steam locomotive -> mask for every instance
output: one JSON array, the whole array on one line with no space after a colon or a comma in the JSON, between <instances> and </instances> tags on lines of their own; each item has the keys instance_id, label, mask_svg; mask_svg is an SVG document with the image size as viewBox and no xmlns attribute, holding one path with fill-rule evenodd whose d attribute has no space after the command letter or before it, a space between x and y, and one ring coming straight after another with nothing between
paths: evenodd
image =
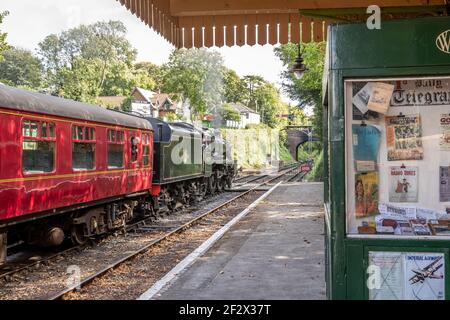
<instances>
[{"instance_id":1,"label":"steam locomotive","mask_svg":"<svg viewBox=\"0 0 450 320\"><path fill-rule=\"evenodd\" d=\"M130 114L108 110L100 107L1 85L0 87L0 265L6 261L7 238L12 242L19 239L27 243L48 246L58 246L68 237L76 244L84 244L89 238L122 228L138 217L157 217L162 214L166 214L230 187L237 171L236 164L231 158L230 149L226 142L213 132L185 123L167 123L157 119L145 118Z\"/></svg>"}]
</instances>

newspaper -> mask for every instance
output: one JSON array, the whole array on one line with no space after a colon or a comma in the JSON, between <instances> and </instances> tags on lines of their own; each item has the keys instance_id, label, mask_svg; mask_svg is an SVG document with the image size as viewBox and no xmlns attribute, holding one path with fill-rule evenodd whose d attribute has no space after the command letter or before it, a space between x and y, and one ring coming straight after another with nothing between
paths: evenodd
<instances>
[{"instance_id":1,"label":"newspaper","mask_svg":"<svg viewBox=\"0 0 450 320\"><path fill-rule=\"evenodd\" d=\"M414 207L396 206L384 203L380 203L379 206L379 213L385 218L387 218L397 220L405 220L416 219L417 217L416 208Z\"/></svg>"},{"instance_id":2,"label":"newspaper","mask_svg":"<svg viewBox=\"0 0 450 320\"><path fill-rule=\"evenodd\" d=\"M389 201L392 202L402 203L407 202L418 202L418 167L390 167L389 176L389 182L390 186L389 193Z\"/></svg>"},{"instance_id":3,"label":"newspaper","mask_svg":"<svg viewBox=\"0 0 450 320\"><path fill-rule=\"evenodd\" d=\"M355 106L360 110L362 114L366 114L369 110L368 106L371 95L372 95L373 89L372 83L368 82L353 98L352 101Z\"/></svg>"},{"instance_id":4,"label":"newspaper","mask_svg":"<svg viewBox=\"0 0 450 320\"><path fill-rule=\"evenodd\" d=\"M388 154L388 161L409 160L423 160L422 128L421 129L420 115L409 115L407 116L386 117L386 130Z\"/></svg>"},{"instance_id":5,"label":"newspaper","mask_svg":"<svg viewBox=\"0 0 450 320\"><path fill-rule=\"evenodd\" d=\"M367 106L369 110L383 114L387 114L390 104L391 98L392 98L395 86L387 83L375 82L377 83L372 83L372 92Z\"/></svg>"}]
</instances>

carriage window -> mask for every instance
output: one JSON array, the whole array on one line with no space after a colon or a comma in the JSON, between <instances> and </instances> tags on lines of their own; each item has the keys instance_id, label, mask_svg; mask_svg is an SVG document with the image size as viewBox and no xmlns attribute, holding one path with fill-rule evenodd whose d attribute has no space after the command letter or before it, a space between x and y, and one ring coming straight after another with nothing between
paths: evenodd
<instances>
[{"instance_id":1,"label":"carriage window","mask_svg":"<svg viewBox=\"0 0 450 320\"><path fill-rule=\"evenodd\" d=\"M131 161L133 162L137 162L138 158L138 142L139 140L135 137L131 137L130 141L131 151Z\"/></svg>"},{"instance_id":2,"label":"carriage window","mask_svg":"<svg viewBox=\"0 0 450 320\"><path fill-rule=\"evenodd\" d=\"M145 166L149 166L150 164L150 141L149 136L148 134L144 134L142 135L143 153L143 165Z\"/></svg>"},{"instance_id":3,"label":"carriage window","mask_svg":"<svg viewBox=\"0 0 450 320\"><path fill-rule=\"evenodd\" d=\"M120 131L112 130L108 130L108 168L112 169L117 168L124 168L124 132Z\"/></svg>"},{"instance_id":4,"label":"carriage window","mask_svg":"<svg viewBox=\"0 0 450 320\"><path fill-rule=\"evenodd\" d=\"M96 147L95 134L95 129L93 128L78 126L73 126L72 131L73 146L72 157L72 165L74 170L94 170L96 166L95 163L95 151Z\"/></svg>"},{"instance_id":5,"label":"carriage window","mask_svg":"<svg viewBox=\"0 0 450 320\"><path fill-rule=\"evenodd\" d=\"M28 120L24 120L22 125L23 143L22 162L23 172L28 174L49 173L53 172L55 169L55 135L55 126L53 123Z\"/></svg>"}]
</instances>

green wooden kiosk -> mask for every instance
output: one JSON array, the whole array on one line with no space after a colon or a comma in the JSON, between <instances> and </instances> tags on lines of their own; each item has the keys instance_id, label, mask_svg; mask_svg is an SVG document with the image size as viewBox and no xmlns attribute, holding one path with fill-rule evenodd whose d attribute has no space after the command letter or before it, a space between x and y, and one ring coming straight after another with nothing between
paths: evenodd
<instances>
[{"instance_id":1,"label":"green wooden kiosk","mask_svg":"<svg viewBox=\"0 0 450 320\"><path fill-rule=\"evenodd\" d=\"M326 221L326 266L327 294L330 299L425 299L450 299L450 123L450 34L450 16L412 19L381 21L381 30L369 30L365 24L337 24L329 27L326 71L325 118L326 179L325 183Z\"/></svg>"}]
</instances>

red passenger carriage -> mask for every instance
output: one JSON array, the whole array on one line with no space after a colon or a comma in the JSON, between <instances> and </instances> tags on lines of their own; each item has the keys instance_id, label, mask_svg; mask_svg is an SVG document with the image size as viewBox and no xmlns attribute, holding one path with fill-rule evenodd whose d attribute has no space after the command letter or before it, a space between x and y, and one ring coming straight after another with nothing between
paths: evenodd
<instances>
[{"instance_id":1,"label":"red passenger carriage","mask_svg":"<svg viewBox=\"0 0 450 320\"><path fill-rule=\"evenodd\" d=\"M30 241L52 244L56 244L64 239L64 234L70 233L74 242L83 242L86 236L100 234L124 224L133 217L133 211L145 210L152 186L153 144L153 134L151 124L144 119L123 113L107 110L99 107L0 85L0 249L0 264L5 258L5 252L6 232L13 230L18 233L26 234ZM39 227L28 228L26 222L37 219L41 222Z\"/></svg>"}]
</instances>

